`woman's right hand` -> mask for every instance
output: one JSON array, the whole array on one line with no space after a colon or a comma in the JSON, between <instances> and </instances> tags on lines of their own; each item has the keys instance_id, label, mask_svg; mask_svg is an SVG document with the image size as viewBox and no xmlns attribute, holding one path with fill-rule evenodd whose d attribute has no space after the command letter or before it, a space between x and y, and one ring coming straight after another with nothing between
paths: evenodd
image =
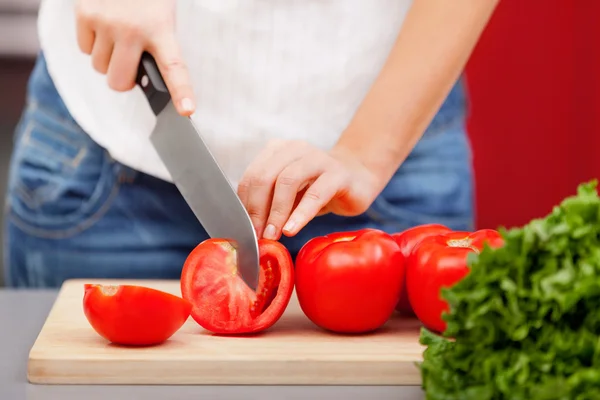
<instances>
[{"instance_id":1,"label":"woman's right hand","mask_svg":"<svg viewBox=\"0 0 600 400\"><path fill-rule=\"evenodd\" d=\"M80 49L85 53L90 55L93 68L107 77L109 87L117 91L128 91L134 87L138 67L143 51L147 51L153 55L169 90L176 108L182 115L191 115L194 111L193 93L187 68L182 57L175 30L175 0L77 0L76 11L77 38Z\"/></svg>"}]
</instances>

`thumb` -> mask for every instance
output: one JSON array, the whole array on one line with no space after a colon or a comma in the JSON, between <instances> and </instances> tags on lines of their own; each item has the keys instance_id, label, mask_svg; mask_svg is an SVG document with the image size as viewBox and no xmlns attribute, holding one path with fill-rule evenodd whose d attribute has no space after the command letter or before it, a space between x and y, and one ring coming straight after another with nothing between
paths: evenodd
<instances>
[{"instance_id":1,"label":"thumb","mask_svg":"<svg viewBox=\"0 0 600 400\"><path fill-rule=\"evenodd\" d=\"M179 45L174 34L168 34L159 36L153 46L153 55L174 103L175 107L180 114L184 116L192 115L195 110L194 94L187 66L183 59Z\"/></svg>"}]
</instances>

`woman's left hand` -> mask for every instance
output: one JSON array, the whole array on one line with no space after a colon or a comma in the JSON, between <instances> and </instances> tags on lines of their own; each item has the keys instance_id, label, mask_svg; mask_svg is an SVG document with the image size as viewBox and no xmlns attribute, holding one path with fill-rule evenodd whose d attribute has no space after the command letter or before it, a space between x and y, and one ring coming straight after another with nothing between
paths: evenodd
<instances>
[{"instance_id":1,"label":"woman's left hand","mask_svg":"<svg viewBox=\"0 0 600 400\"><path fill-rule=\"evenodd\" d=\"M247 169L239 184L238 195L248 211L258 236L276 240L283 234L293 236L316 216L330 212L345 216L354 216L365 212L374 200L382 188L379 179L350 151L341 147L335 147L329 151L324 151L302 141L277 140L270 143Z\"/></svg>"}]
</instances>

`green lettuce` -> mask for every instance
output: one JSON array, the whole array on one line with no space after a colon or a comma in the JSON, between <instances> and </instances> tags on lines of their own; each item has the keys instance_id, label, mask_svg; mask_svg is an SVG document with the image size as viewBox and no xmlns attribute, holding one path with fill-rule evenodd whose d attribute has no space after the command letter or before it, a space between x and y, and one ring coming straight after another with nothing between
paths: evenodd
<instances>
[{"instance_id":1,"label":"green lettuce","mask_svg":"<svg viewBox=\"0 0 600 400\"><path fill-rule=\"evenodd\" d=\"M468 258L469 274L451 288L442 289L442 295L449 303L450 311L443 316L448 328L441 336L422 328L420 342L426 346L420 367L423 387L427 400L498 400L502 399L527 400L587 400L600 399L600 202L594 181L579 185L576 196L566 198L545 217L533 220L523 227L499 230L505 241L505 246L495 250L486 246L480 254L473 254Z\"/></svg>"}]
</instances>

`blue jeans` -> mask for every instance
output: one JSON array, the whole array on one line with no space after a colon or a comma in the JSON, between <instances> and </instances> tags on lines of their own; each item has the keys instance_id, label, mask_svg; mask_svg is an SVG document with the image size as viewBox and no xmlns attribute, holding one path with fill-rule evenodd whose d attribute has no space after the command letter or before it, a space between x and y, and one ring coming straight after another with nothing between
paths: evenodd
<instances>
[{"instance_id":1,"label":"blue jeans","mask_svg":"<svg viewBox=\"0 0 600 400\"><path fill-rule=\"evenodd\" d=\"M26 107L15 132L14 151L11 160L5 212L5 227L4 260L7 285L11 287L58 287L68 278L157 278L178 279L186 256L200 242L208 237L174 185L139 172L117 162L82 130L70 115L49 77L43 57L40 53L28 85ZM370 227L390 232L397 232L418 224L438 222L455 229L473 229L473 194L470 149L465 129L465 97L460 80L450 94L424 136L368 211L362 215L348 218L329 214L316 218L295 237L280 239L294 256L303 244L312 237L332 232Z\"/></svg>"}]
</instances>

